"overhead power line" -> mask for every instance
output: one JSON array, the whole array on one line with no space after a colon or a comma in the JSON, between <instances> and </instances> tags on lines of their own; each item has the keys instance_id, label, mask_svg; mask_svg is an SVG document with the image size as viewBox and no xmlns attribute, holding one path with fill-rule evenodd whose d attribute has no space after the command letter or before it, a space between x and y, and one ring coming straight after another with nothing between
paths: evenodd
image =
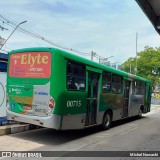
<instances>
[{"instance_id":1,"label":"overhead power line","mask_svg":"<svg viewBox=\"0 0 160 160\"><path fill-rule=\"evenodd\" d=\"M16 30L18 30L23 33L29 36L42 40L48 43L57 47L57 48L61 48L65 50L69 50L85 56L90 56L90 53L86 53L78 51L74 49L68 48L61 45L53 42L40 35L36 33L34 33L28 30L23 28L24 27L20 27ZM9 19L1 15L0 14L0 18L4 20L6 23L4 23L10 26L10 27L14 28L18 25Z\"/></svg>"},{"instance_id":2,"label":"overhead power line","mask_svg":"<svg viewBox=\"0 0 160 160\"><path fill-rule=\"evenodd\" d=\"M33 32L34 31L30 31L20 26L16 29L19 31L29 36L45 41L45 42L55 46L55 47L60 48L62 49L71 51L84 56L91 56L93 53L94 52L89 53L85 53L71 48L66 47L51 41L52 40L49 40L46 38L38 34ZM0 16L0 20L7 25L13 28L15 28L17 26L16 22L15 22L12 20L1 14ZM95 57L98 59L101 58L105 58L101 56L96 53L94 53L94 56Z\"/></svg>"}]
</instances>

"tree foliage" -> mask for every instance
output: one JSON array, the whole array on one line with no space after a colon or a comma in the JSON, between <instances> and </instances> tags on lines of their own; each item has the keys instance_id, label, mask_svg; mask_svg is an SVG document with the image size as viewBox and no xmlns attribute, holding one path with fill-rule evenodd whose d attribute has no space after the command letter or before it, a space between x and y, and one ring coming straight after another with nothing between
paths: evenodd
<instances>
[{"instance_id":1,"label":"tree foliage","mask_svg":"<svg viewBox=\"0 0 160 160\"><path fill-rule=\"evenodd\" d=\"M153 85L160 83L160 48L156 48L148 47L148 46L144 48L144 51L142 51L137 54L137 59L136 57L132 58L129 58L125 63L124 61L123 67L124 71L128 72L132 74L135 74L142 77L147 78L151 80ZM137 72L136 69L136 62L137 64Z\"/></svg>"}]
</instances>

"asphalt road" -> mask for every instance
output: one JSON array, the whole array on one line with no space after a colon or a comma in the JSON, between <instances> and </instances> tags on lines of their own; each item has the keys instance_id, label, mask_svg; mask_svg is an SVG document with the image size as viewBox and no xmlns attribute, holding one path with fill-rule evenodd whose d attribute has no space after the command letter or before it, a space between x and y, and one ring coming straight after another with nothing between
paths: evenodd
<instances>
[{"instance_id":1,"label":"asphalt road","mask_svg":"<svg viewBox=\"0 0 160 160\"><path fill-rule=\"evenodd\" d=\"M99 127L90 128L85 130L60 131L57 131L50 129L45 128L41 129L24 132L11 135L1 136L0 139L0 151L160 151L160 105L158 106L152 106L152 111L144 116L140 119L135 118L131 118L127 120L123 120L116 122L114 122L112 126L109 130L105 131L101 131ZM140 159L139 157L135 158L136 157L128 158L121 158L101 157L100 159L133 159ZM81 158L67 158L57 158L60 159L83 159ZM160 159L160 158L150 158L152 157L146 158L142 158L149 160L152 159ZM85 159L97 159L97 157L93 158L82 158ZM20 157L15 159L21 159ZM116 154L116 152L113 153Z\"/></svg>"}]
</instances>

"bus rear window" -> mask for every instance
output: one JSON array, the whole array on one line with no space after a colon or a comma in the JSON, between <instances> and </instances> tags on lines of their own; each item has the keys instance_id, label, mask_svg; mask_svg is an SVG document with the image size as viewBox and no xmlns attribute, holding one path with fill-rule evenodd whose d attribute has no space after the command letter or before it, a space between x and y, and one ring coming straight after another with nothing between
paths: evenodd
<instances>
[{"instance_id":1,"label":"bus rear window","mask_svg":"<svg viewBox=\"0 0 160 160\"><path fill-rule=\"evenodd\" d=\"M28 78L48 78L50 77L51 69L51 53L49 52L25 52L23 53L16 53L11 55L10 57L9 72L9 76L11 77Z\"/></svg>"}]
</instances>

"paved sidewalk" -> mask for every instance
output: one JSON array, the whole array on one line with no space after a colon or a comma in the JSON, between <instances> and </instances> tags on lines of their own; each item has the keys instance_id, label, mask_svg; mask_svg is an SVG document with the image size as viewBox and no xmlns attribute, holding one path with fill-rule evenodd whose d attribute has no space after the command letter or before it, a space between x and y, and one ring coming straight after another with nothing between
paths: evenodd
<instances>
[{"instance_id":1,"label":"paved sidewalk","mask_svg":"<svg viewBox=\"0 0 160 160\"><path fill-rule=\"evenodd\" d=\"M160 107L160 104L151 104L151 107Z\"/></svg>"},{"instance_id":2,"label":"paved sidewalk","mask_svg":"<svg viewBox=\"0 0 160 160\"><path fill-rule=\"evenodd\" d=\"M10 134L12 134L25 131L36 129L38 128L37 126L30 124L21 123L15 122L9 122L7 123L8 122L4 123L1 125L0 126L0 136Z\"/></svg>"}]
</instances>

